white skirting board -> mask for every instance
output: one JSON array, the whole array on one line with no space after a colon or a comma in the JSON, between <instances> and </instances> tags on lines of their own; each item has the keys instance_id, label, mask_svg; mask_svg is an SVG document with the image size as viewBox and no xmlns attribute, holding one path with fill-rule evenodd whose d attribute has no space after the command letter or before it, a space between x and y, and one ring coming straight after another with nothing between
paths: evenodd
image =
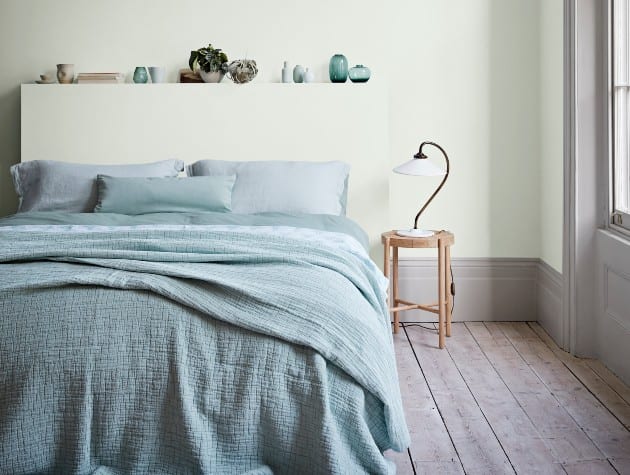
<instances>
[{"instance_id":1,"label":"white skirting board","mask_svg":"<svg viewBox=\"0 0 630 475\"><path fill-rule=\"evenodd\" d=\"M452 263L456 292L454 303L453 321L538 321L556 341L560 341L562 275L538 258L454 258ZM437 266L434 258L402 258L399 263L399 289L401 298L421 303L435 301L437 293ZM401 322L423 322L436 321L435 316L418 310L401 312Z\"/></svg>"},{"instance_id":2,"label":"white skirting board","mask_svg":"<svg viewBox=\"0 0 630 475\"><path fill-rule=\"evenodd\" d=\"M560 347L563 347L562 336L562 303L563 275L540 259L538 267L536 304L537 302L537 321Z\"/></svg>"}]
</instances>

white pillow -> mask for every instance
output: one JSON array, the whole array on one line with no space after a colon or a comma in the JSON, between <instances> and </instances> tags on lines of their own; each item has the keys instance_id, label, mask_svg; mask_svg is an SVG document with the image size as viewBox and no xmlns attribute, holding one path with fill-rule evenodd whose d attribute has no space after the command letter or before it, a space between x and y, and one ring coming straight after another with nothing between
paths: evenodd
<instances>
[{"instance_id":1,"label":"white pillow","mask_svg":"<svg viewBox=\"0 0 630 475\"><path fill-rule=\"evenodd\" d=\"M94 165L44 160L34 160L13 165L11 169L15 190L20 199L18 212L39 211L92 212L97 200L96 175L105 175L119 177L175 177L183 170L184 163L179 160L167 160L143 164L113 165Z\"/></svg>"},{"instance_id":2,"label":"white pillow","mask_svg":"<svg viewBox=\"0 0 630 475\"><path fill-rule=\"evenodd\" d=\"M265 212L302 213L319 214L345 215L347 196L347 183L350 167L347 163L339 161L321 162L275 161L236 161L202 160L185 167L189 176L237 175L232 194L232 211L236 213L249 214Z\"/></svg>"}]
</instances>

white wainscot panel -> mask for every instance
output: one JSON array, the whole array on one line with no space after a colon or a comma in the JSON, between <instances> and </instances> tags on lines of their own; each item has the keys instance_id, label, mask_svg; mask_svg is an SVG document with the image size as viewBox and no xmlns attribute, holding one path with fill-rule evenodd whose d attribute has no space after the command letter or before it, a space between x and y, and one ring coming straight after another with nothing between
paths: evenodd
<instances>
[{"instance_id":1,"label":"white wainscot panel","mask_svg":"<svg viewBox=\"0 0 630 475\"><path fill-rule=\"evenodd\" d=\"M606 289L606 315L610 318L614 319L626 332L630 334L630 276L621 274L608 267L606 270L606 281L605 285Z\"/></svg>"},{"instance_id":2,"label":"white wainscot panel","mask_svg":"<svg viewBox=\"0 0 630 475\"><path fill-rule=\"evenodd\" d=\"M598 351L596 356L610 369L620 377L626 384L630 384L630 241L623 237L601 229L597 234L597 251L602 264L597 268L598 274L597 280L601 283L601 288L597 291L598 300L596 317L597 321L597 334Z\"/></svg>"}]
</instances>

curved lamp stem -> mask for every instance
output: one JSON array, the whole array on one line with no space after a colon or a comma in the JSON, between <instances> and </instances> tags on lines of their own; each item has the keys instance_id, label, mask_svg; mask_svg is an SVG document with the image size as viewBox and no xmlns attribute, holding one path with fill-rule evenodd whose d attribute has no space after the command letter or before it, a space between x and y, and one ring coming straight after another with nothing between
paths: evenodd
<instances>
[{"instance_id":1,"label":"curved lamp stem","mask_svg":"<svg viewBox=\"0 0 630 475\"><path fill-rule=\"evenodd\" d=\"M450 165L447 153L445 151L441 146L433 142L426 141L421 143L418 153L414 155L414 158L419 159L427 159L428 157L423 152L423 147L426 145L431 145L439 149L442 153L446 161L446 173L443 179L440 184L423 206L418 213L415 218L414 225L414 229L418 229L418 222L419 218L423 212L438 193L444 185L448 177L450 169Z\"/></svg>"}]
</instances>

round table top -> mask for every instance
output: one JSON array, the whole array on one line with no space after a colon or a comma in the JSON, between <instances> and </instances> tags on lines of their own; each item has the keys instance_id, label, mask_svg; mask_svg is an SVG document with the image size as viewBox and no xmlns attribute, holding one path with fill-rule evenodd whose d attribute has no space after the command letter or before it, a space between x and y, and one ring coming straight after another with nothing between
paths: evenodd
<instances>
[{"instance_id":1,"label":"round table top","mask_svg":"<svg viewBox=\"0 0 630 475\"><path fill-rule=\"evenodd\" d=\"M388 240L390 246L408 248L438 248L438 241L442 241L444 246L449 246L454 244L454 235L448 231L442 230L440 231L433 231L436 233L431 236L425 237L412 237L400 236L396 234L396 231L390 231L382 233L381 238L382 243L385 244Z\"/></svg>"}]
</instances>

